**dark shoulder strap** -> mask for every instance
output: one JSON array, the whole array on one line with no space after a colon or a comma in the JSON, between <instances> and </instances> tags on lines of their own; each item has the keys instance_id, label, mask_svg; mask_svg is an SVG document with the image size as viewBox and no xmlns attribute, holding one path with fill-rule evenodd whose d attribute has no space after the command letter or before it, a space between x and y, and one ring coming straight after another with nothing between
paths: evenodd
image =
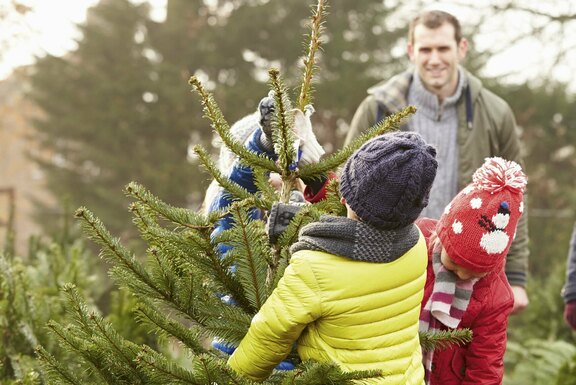
<instances>
[{"instance_id":1,"label":"dark shoulder strap","mask_svg":"<svg viewBox=\"0 0 576 385\"><path fill-rule=\"evenodd\" d=\"M377 101L377 109L376 124L380 122L387 117L386 111L387 113L387 111L385 107L381 101Z\"/></svg>"},{"instance_id":2,"label":"dark shoulder strap","mask_svg":"<svg viewBox=\"0 0 576 385\"><path fill-rule=\"evenodd\" d=\"M391 115L390 111L388 109L381 101L377 100L377 107L376 124L380 122L386 118L390 115ZM399 128L400 131L408 131L408 126L405 122L405 124L402 124Z\"/></svg>"}]
</instances>

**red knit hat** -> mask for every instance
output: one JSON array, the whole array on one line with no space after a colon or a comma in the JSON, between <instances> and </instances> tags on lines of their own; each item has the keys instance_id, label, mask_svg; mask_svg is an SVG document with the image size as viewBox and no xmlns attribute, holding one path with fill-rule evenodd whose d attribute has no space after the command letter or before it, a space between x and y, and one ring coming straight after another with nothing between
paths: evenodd
<instances>
[{"instance_id":1,"label":"red knit hat","mask_svg":"<svg viewBox=\"0 0 576 385\"><path fill-rule=\"evenodd\" d=\"M454 262L463 267L479 273L490 272L503 267L506 255L514 238L517 225L523 211L523 193L527 182L526 177L521 168L517 163L496 157L486 159L484 164L473 174L473 182L461 191L447 206L437 225L437 233L448 255Z\"/></svg>"}]
</instances>

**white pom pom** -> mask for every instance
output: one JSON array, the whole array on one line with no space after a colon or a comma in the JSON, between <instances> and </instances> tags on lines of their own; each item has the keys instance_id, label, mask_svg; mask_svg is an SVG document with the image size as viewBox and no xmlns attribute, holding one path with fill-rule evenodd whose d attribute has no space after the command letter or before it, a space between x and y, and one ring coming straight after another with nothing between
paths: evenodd
<instances>
[{"instance_id":1,"label":"white pom pom","mask_svg":"<svg viewBox=\"0 0 576 385\"><path fill-rule=\"evenodd\" d=\"M498 192L506 188L519 192L523 192L527 182L526 176L519 165L515 162L498 157L486 158L485 163L473 174L473 183L477 188L488 191L492 193Z\"/></svg>"}]
</instances>

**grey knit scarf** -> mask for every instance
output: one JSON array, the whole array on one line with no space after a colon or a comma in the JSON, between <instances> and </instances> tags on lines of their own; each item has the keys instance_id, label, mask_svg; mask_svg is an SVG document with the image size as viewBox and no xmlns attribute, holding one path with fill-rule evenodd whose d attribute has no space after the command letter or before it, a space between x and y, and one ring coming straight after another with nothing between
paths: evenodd
<instances>
[{"instance_id":1,"label":"grey knit scarf","mask_svg":"<svg viewBox=\"0 0 576 385\"><path fill-rule=\"evenodd\" d=\"M321 251L359 261L379 263L391 262L402 256L416 244L419 238L419 231L414 224L395 230L382 230L365 223L347 218L323 215L318 222L311 223L300 230L299 239L290 249L292 253L302 250L310 250Z\"/></svg>"},{"instance_id":2,"label":"grey knit scarf","mask_svg":"<svg viewBox=\"0 0 576 385\"><path fill-rule=\"evenodd\" d=\"M414 74L413 80L410 86L407 97L408 103L417 106L418 111L408 122L409 129L422 135L425 141L436 148L438 165L437 173L430 193L428 206L423 209L420 217L440 218L445 208L458 191L459 147L457 142L458 122L458 104L468 80L460 67L456 92L440 103L437 96L425 88L418 74Z\"/></svg>"}]
</instances>

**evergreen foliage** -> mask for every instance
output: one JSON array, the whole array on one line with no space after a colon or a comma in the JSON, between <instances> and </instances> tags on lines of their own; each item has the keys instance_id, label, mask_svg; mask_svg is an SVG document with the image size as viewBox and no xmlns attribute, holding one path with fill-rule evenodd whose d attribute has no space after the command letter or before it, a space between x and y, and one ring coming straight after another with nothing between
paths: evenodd
<instances>
[{"instance_id":1,"label":"evergreen foliage","mask_svg":"<svg viewBox=\"0 0 576 385\"><path fill-rule=\"evenodd\" d=\"M574 354L571 359L564 363L565 364L561 367L557 376L557 380L556 385L576 385L576 354Z\"/></svg>"},{"instance_id":2,"label":"evergreen foliage","mask_svg":"<svg viewBox=\"0 0 576 385\"><path fill-rule=\"evenodd\" d=\"M530 306L522 313L522 317L513 317L510 319L509 338L517 343L521 343L525 340L527 331L532 338L547 340L563 340L567 342L576 343L576 342L569 328L563 321L562 316L564 305L563 299L560 294L564 283L565 269L565 264L556 264L555 269L550 272L550 277L559 277L555 279L543 279L539 277L534 277L535 283L527 288L530 300ZM557 317L550 315L558 315Z\"/></svg>"},{"instance_id":3,"label":"evergreen foliage","mask_svg":"<svg viewBox=\"0 0 576 385\"><path fill-rule=\"evenodd\" d=\"M63 301L62 288L68 285L74 285L78 293L88 299L89 306L99 314L101 309L107 314L105 318L122 335L132 341L156 346L155 339L134 321L133 309L135 305L134 299L124 291L109 292L109 282L99 267L97 257L85 247L85 242L79 238L78 227L65 220L62 226L53 226L54 237L46 240L38 237L30 237L27 256L15 255L14 251L7 249L0 253L0 327L0 333L3 337L0 346L0 384L40 384L53 383L48 380L50 374L44 371L38 356L54 363L51 367L60 372L75 373L72 377L77 379L78 383L90 383L90 377L78 372L77 354L61 346L60 342L49 330L49 325L69 318L69 309Z\"/></svg>"},{"instance_id":4,"label":"evergreen foliage","mask_svg":"<svg viewBox=\"0 0 576 385\"><path fill-rule=\"evenodd\" d=\"M507 375L504 384L509 385L534 384L556 384L568 385L570 382L557 382L567 371L559 372L564 365L568 365L572 357L576 357L576 346L563 341L554 341L538 339L528 339L523 344L519 344L512 342L507 345L508 352L507 359L513 359L517 364L512 372Z\"/></svg>"},{"instance_id":5,"label":"evergreen foliage","mask_svg":"<svg viewBox=\"0 0 576 385\"><path fill-rule=\"evenodd\" d=\"M33 239L30 248L33 259L25 262L22 258L3 253L0 257L0 282L2 295L0 302L0 327L3 340L0 346L0 355L2 362L0 377L1 383L16 383L20 381L27 383L37 383L39 376L39 367L34 358L34 348L41 343L63 361L67 355L47 332L45 326L50 318L61 318L65 313L65 309L60 300L59 287L66 281L78 282L83 288L89 285L95 280L88 275L89 267L83 263L87 260L80 242L65 248L60 244L45 245Z\"/></svg>"},{"instance_id":6,"label":"evergreen foliage","mask_svg":"<svg viewBox=\"0 0 576 385\"><path fill-rule=\"evenodd\" d=\"M43 374L35 352L53 362L55 370L75 373L78 369L75 354L62 347L58 340L48 330L49 320L61 320L67 318L68 308L62 300L61 290L67 281L77 286L77 292L90 299L91 307L102 301L110 303L109 318L116 329L133 340L145 343L154 344L153 340L143 332L142 328L133 322L133 317L129 313L134 305L131 299L125 293L115 292L112 299L106 299L106 278L99 275L94 255L88 252L81 240L42 241L37 238L30 238L29 255L25 258L5 253L0 254L0 286L2 294L0 298L0 330L3 337L0 347L0 383L5 384L45 384L48 378ZM78 381L86 383L90 378L77 374Z\"/></svg>"},{"instance_id":7,"label":"evergreen foliage","mask_svg":"<svg viewBox=\"0 0 576 385\"><path fill-rule=\"evenodd\" d=\"M446 349L454 345L464 345L472 340L473 336L471 331L468 329L454 329L456 330L442 331L443 330L426 333L420 333L420 342L423 350L425 351Z\"/></svg>"}]
</instances>

